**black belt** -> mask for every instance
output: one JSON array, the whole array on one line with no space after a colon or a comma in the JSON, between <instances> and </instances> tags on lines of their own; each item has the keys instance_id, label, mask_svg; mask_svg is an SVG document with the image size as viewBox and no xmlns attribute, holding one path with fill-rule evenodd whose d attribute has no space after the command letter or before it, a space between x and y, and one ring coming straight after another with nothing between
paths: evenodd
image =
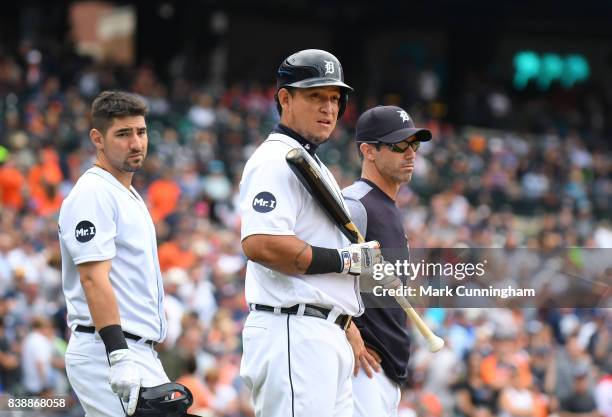
<instances>
[{"instance_id":1,"label":"black belt","mask_svg":"<svg viewBox=\"0 0 612 417\"><path fill-rule=\"evenodd\" d=\"M93 334L94 332L95 334L95 327L91 326L76 325L75 331ZM141 337L125 331L123 331L125 338L137 341L141 341L142 339ZM151 340L144 340L143 342L151 346L155 346L158 342Z\"/></svg>"},{"instance_id":2,"label":"black belt","mask_svg":"<svg viewBox=\"0 0 612 417\"><path fill-rule=\"evenodd\" d=\"M308 304L305 304L303 315L319 318L326 320L332 310L326 308ZM340 314L336 319L334 323L340 326L344 331L348 328L352 320L352 316L344 314ZM256 304L251 304L250 306L251 310L271 312L275 312L275 308L271 306ZM294 315L298 313L299 305L295 305L293 306L280 308L280 313L285 314Z\"/></svg>"}]
</instances>

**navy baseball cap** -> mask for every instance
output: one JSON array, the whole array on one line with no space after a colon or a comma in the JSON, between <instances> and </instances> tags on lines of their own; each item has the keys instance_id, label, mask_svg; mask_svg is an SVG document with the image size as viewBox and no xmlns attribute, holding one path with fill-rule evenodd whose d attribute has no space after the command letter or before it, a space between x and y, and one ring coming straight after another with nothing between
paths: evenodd
<instances>
[{"instance_id":1,"label":"navy baseball cap","mask_svg":"<svg viewBox=\"0 0 612 417\"><path fill-rule=\"evenodd\" d=\"M364 112L357 121L355 138L356 142L369 142L398 143L414 135L418 141L428 141L432 139L431 131L423 128L416 128L412 119L406 111L396 106L378 106Z\"/></svg>"}]
</instances>

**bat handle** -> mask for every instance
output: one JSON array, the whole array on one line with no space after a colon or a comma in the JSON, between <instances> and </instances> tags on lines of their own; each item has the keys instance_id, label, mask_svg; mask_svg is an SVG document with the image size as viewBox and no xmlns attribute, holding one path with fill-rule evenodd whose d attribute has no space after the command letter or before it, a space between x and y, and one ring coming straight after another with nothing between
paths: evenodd
<instances>
[{"instance_id":1,"label":"bat handle","mask_svg":"<svg viewBox=\"0 0 612 417\"><path fill-rule=\"evenodd\" d=\"M427 324L426 324L404 296L396 295L395 299L418 329L419 333L425 338L429 351L434 353L442 349L445 343L443 339L433 333ZM362 243L366 241L357 228L355 228L357 233L358 243Z\"/></svg>"},{"instance_id":2,"label":"bat handle","mask_svg":"<svg viewBox=\"0 0 612 417\"><path fill-rule=\"evenodd\" d=\"M357 239L357 243L365 243L365 238L356 227L354 227L354 231L356 232Z\"/></svg>"},{"instance_id":3,"label":"bat handle","mask_svg":"<svg viewBox=\"0 0 612 417\"><path fill-rule=\"evenodd\" d=\"M425 339L430 352L436 352L442 349L445 343L443 339L433 333L432 331L410 304L404 296L398 295L394 297L400 305ZM352 222L348 225L349 230L354 231L357 237L357 243L365 243L365 238L359 231Z\"/></svg>"},{"instance_id":4,"label":"bat handle","mask_svg":"<svg viewBox=\"0 0 612 417\"><path fill-rule=\"evenodd\" d=\"M398 295L395 298L402 308L410 318L426 341L429 352L436 352L442 349L445 343L443 339L434 334L427 324L422 319L404 296Z\"/></svg>"}]
</instances>

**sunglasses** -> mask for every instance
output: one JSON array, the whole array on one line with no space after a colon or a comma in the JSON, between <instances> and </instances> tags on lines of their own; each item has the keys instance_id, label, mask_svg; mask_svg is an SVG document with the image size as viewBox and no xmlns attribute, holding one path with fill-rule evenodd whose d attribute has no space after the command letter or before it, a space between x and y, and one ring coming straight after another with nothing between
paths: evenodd
<instances>
[{"instance_id":1,"label":"sunglasses","mask_svg":"<svg viewBox=\"0 0 612 417\"><path fill-rule=\"evenodd\" d=\"M384 145L389 147L392 152L397 153L405 153L410 147L415 153L419 149L421 141L416 140L414 141L404 141L397 143L392 143L394 144L388 143L378 142L376 145L378 149L380 149L380 145Z\"/></svg>"}]
</instances>

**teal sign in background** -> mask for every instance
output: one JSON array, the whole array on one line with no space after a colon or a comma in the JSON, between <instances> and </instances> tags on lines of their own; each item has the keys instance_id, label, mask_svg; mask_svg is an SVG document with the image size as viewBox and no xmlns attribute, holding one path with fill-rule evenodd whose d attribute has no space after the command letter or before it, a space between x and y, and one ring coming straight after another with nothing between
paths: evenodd
<instances>
[{"instance_id":1,"label":"teal sign in background","mask_svg":"<svg viewBox=\"0 0 612 417\"><path fill-rule=\"evenodd\" d=\"M515 71L513 81L515 88L520 89L524 89L531 80L542 90L546 90L550 88L552 82L557 81L565 88L570 88L577 83L586 81L590 76L590 67L587 59L582 54L576 54L562 55L555 53L547 53L539 54L533 51L524 50L515 54L513 61Z\"/></svg>"}]
</instances>

